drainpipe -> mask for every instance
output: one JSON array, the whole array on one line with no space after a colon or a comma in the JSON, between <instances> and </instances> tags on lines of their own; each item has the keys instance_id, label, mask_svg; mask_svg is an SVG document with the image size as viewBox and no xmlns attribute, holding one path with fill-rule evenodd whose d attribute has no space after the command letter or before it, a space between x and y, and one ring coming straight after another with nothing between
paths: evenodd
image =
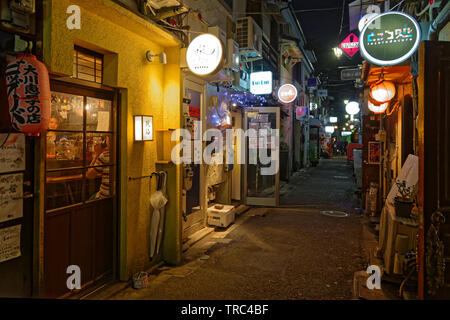
<instances>
[{"instance_id":1,"label":"drainpipe","mask_svg":"<svg viewBox=\"0 0 450 320\"><path fill-rule=\"evenodd\" d=\"M429 30L429 39L432 40L438 40L439 33L444 26L449 22L450 16L450 2L449 0L443 9L442 9L436 18L431 24Z\"/></svg>"}]
</instances>

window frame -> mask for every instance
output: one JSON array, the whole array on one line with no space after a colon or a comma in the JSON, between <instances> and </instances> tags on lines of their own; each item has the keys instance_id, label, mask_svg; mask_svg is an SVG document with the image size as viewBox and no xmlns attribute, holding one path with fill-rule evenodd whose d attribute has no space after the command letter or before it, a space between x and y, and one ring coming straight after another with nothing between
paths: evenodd
<instances>
[{"instance_id":1,"label":"window frame","mask_svg":"<svg viewBox=\"0 0 450 320\"><path fill-rule=\"evenodd\" d=\"M73 66L74 66L76 70L75 74L72 75L72 78L84 81L86 81L99 84L103 84L104 74L104 55L100 53L91 50L75 45L74 48L74 57ZM95 80L93 81L84 79L79 77L79 72L78 67L80 66L79 63L79 53L80 53L91 56L94 58L94 74L93 76ZM97 70L97 60L98 58L101 62L101 66L100 70ZM97 71L100 71L100 82L97 81ZM80 73L90 75L83 72Z\"/></svg>"},{"instance_id":2,"label":"window frame","mask_svg":"<svg viewBox=\"0 0 450 320\"><path fill-rule=\"evenodd\" d=\"M117 119L118 115L117 100L117 92L111 88L102 86L102 89L90 88L75 84L71 84L56 80L51 80L50 84L51 92L83 96L83 126L82 130L55 130L47 129L45 133L45 138L48 132L52 132L77 133L83 135L83 158L81 166L50 169L47 166L47 138L44 139L44 150L43 154L44 168L44 211L47 213L52 213L74 207L82 206L99 200L89 200L85 192L87 178L86 176L87 170L91 168L106 167L110 167L110 181L111 195L108 199L116 198L119 184L118 179L119 176L118 171L118 126ZM48 209L47 202L47 178L49 173L74 171L75 170L82 171L82 191L81 202L71 204L59 207ZM112 115L110 131L100 131L86 130L87 122L87 109L86 111L87 98L93 98L111 101L111 111ZM86 144L88 135L93 133L112 136L110 155L110 163L99 166L91 166L86 160Z\"/></svg>"}]
</instances>

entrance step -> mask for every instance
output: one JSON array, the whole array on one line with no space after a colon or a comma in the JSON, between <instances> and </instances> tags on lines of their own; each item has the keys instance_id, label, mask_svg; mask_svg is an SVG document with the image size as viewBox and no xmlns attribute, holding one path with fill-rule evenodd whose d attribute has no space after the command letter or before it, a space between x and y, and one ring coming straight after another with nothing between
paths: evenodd
<instances>
[{"instance_id":1,"label":"entrance step","mask_svg":"<svg viewBox=\"0 0 450 320\"><path fill-rule=\"evenodd\" d=\"M205 227L191 235L188 239L183 245L182 250L184 252L187 250L196 243L214 231L214 228L212 227Z\"/></svg>"}]
</instances>

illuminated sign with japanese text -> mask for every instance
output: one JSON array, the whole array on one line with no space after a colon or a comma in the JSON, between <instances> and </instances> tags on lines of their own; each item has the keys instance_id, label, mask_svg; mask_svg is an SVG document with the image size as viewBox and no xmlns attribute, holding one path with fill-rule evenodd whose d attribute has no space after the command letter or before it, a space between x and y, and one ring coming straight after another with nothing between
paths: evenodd
<instances>
[{"instance_id":1,"label":"illuminated sign with japanese text","mask_svg":"<svg viewBox=\"0 0 450 320\"><path fill-rule=\"evenodd\" d=\"M282 86L281 86L278 91L278 96L279 100L283 103L290 103L294 101L297 97L297 92L298 94L296 87L291 84L286 84Z\"/></svg>"},{"instance_id":2,"label":"illuminated sign with japanese text","mask_svg":"<svg viewBox=\"0 0 450 320\"><path fill-rule=\"evenodd\" d=\"M186 53L186 59L189 69L195 74L199 76L208 76L216 73L220 70L224 63L224 50L221 41L215 36L211 34L201 34L191 41Z\"/></svg>"},{"instance_id":3,"label":"illuminated sign with japanese text","mask_svg":"<svg viewBox=\"0 0 450 320\"><path fill-rule=\"evenodd\" d=\"M352 33L346 37L339 46L345 54L346 53L350 58L353 57L359 50L359 38L354 34Z\"/></svg>"},{"instance_id":4,"label":"illuminated sign with japanese text","mask_svg":"<svg viewBox=\"0 0 450 320\"><path fill-rule=\"evenodd\" d=\"M421 37L420 28L416 20L410 16L402 12L388 12L376 16L369 21L361 32L360 43L361 52L364 58L377 65L396 65L406 60L417 50ZM373 27L373 22L379 22L377 28ZM372 28L368 27L372 24Z\"/></svg>"},{"instance_id":5,"label":"illuminated sign with japanese text","mask_svg":"<svg viewBox=\"0 0 450 320\"><path fill-rule=\"evenodd\" d=\"M250 74L250 92L255 95L270 94L272 93L272 73L271 71L267 71L265 72L254 72Z\"/></svg>"}]
</instances>

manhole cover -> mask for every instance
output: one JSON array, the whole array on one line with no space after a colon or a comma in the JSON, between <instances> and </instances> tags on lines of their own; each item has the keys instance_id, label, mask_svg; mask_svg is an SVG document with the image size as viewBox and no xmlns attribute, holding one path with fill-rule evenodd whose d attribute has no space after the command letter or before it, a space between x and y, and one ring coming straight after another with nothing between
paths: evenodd
<instances>
[{"instance_id":1,"label":"manhole cover","mask_svg":"<svg viewBox=\"0 0 450 320\"><path fill-rule=\"evenodd\" d=\"M337 217L347 217L348 215L348 213L341 211L336 211L333 210L329 211L321 211L321 214L328 216Z\"/></svg>"}]
</instances>

